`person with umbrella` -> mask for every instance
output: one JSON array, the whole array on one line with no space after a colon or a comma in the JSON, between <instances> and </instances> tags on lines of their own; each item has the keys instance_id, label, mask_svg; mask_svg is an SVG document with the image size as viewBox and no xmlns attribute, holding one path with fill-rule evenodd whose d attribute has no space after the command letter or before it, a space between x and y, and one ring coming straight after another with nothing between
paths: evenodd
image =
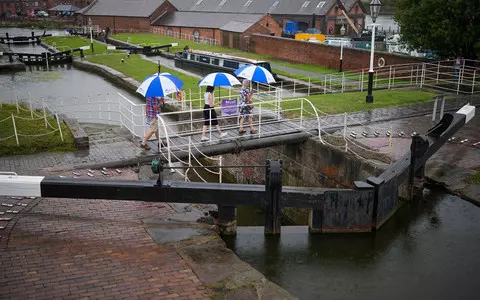
<instances>
[{"instance_id":1,"label":"person with umbrella","mask_svg":"<svg viewBox=\"0 0 480 300\"><path fill-rule=\"evenodd\" d=\"M214 90L214 86L207 86L205 94L204 93L205 102L203 114L204 114L204 124L202 128L202 136L201 141L207 141L211 140L206 136L207 127L216 126L218 132L221 138L225 137L228 134L226 132L222 133L220 127L218 123L217 116L215 109L214 95L213 94Z\"/></svg>"},{"instance_id":2,"label":"person with umbrella","mask_svg":"<svg viewBox=\"0 0 480 300\"><path fill-rule=\"evenodd\" d=\"M183 86L183 81L168 73L159 73L161 72L148 76L141 84L136 91L146 97L146 122L149 127L140 146L142 149L149 150L151 149L147 142L153 134L155 134L159 144L166 145L159 139L159 132L157 116L160 114L160 107L164 102L164 97L169 94L176 92Z\"/></svg>"},{"instance_id":3,"label":"person with umbrella","mask_svg":"<svg viewBox=\"0 0 480 300\"><path fill-rule=\"evenodd\" d=\"M206 135L206 128L212 125L216 126L216 127L221 138L227 135L227 133L222 133L220 127L218 123L217 117L215 109L215 104L213 92L215 86L232 86L240 83L235 77L230 74L226 73L211 73L206 76L199 81L198 86L207 86L206 92L204 96L205 100L204 111L204 117L205 121L202 130L202 136L201 141L208 141L209 139ZM219 95L220 98L220 92Z\"/></svg>"},{"instance_id":4,"label":"person with umbrella","mask_svg":"<svg viewBox=\"0 0 480 300\"><path fill-rule=\"evenodd\" d=\"M249 122L250 133L253 134L256 132L253 126L253 100L252 102L253 92L249 91L250 84L250 80L244 79L242 83L242 88L240 92L240 111L239 132L240 136L245 133L243 126L245 118L248 118Z\"/></svg>"}]
</instances>

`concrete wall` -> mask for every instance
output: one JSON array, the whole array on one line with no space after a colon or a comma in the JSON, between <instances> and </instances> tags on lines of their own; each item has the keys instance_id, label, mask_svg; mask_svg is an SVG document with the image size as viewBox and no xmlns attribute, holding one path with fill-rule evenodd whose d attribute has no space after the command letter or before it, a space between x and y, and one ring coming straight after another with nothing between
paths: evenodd
<instances>
[{"instance_id":1,"label":"concrete wall","mask_svg":"<svg viewBox=\"0 0 480 300\"><path fill-rule=\"evenodd\" d=\"M331 46L290 39L286 38L255 34L251 36L251 43L252 51L259 53L270 55L275 58L296 63L303 63L331 67L338 67L340 55L340 47ZM356 70L369 67L370 55L370 51L359 49L344 48L343 59L343 68L346 70ZM381 52L376 52L374 60L376 65L380 57L385 58L385 65L416 63L424 61L423 59L406 56L397 55Z\"/></svg>"},{"instance_id":2,"label":"concrete wall","mask_svg":"<svg viewBox=\"0 0 480 300\"><path fill-rule=\"evenodd\" d=\"M328 192L323 203L323 208L310 213L310 210L286 208L282 210L288 219L293 220L299 224L305 224L309 215L316 229L312 231L325 232L363 232L372 230L374 195L373 190L361 191L352 191L354 181L359 180L364 181L371 176L378 176L384 169L361 161L354 156L342 151L320 143L315 139L311 139L303 143L295 145L285 145L276 147L246 151L235 155L224 155L225 165L264 165L267 159L281 159L283 163L283 185L288 186L322 187L341 188L340 192ZM254 183L263 184L265 179L264 167L257 168L245 168L229 170L238 183ZM377 214L383 224L396 209L396 203L386 198L377 208L381 211Z\"/></svg>"}]
</instances>

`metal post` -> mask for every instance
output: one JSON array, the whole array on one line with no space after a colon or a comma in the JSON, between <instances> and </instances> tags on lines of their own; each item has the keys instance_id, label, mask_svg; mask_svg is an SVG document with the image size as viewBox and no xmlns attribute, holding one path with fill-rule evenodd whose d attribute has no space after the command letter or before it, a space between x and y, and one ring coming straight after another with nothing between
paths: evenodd
<instances>
[{"instance_id":1,"label":"metal post","mask_svg":"<svg viewBox=\"0 0 480 300\"><path fill-rule=\"evenodd\" d=\"M412 65L411 74L411 79L410 84L413 84L413 78L414 68Z\"/></svg>"},{"instance_id":2,"label":"metal post","mask_svg":"<svg viewBox=\"0 0 480 300\"><path fill-rule=\"evenodd\" d=\"M91 52L94 53L94 49L93 38L93 30L91 25L90 28L90 32L91 48Z\"/></svg>"},{"instance_id":3,"label":"metal post","mask_svg":"<svg viewBox=\"0 0 480 300\"><path fill-rule=\"evenodd\" d=\"M300 126L302 129L303 125L303 116L304 102L303 104L304 100L305 99L301 99L300 118Z\"/></svg>"},{"instance_id":4,"label":"metal post","mask_svg":"<svg viewBox=\"0 0 480 300\"><path fill-rule=\"evenodd\" d=\"M48 126L46 114L45 104L44 103L42 98L42 105L44 118L45 128L48 128Z\"/></svg>"},{"instance_id":5,"label":"metal post","mask_svg":"<svg viewBox=\"0 0 480 300\"><path fill-rule=\"evenodd\" d=\"M364 80L364 69L362 69L361 78L361 84L360 91L363 92Z\"/></svg>"},{"instance_id":6,"label":"metal post","mask_svg":"<svg viewBox=\"0 0 480 300\"><path fill-rule=\"evenodd\" d=\"M307 96L310 96L311 82L311 77L309 77L308 80L308 85Z\"/></svg>"},{"instance_id":7,"label":"metal post","mask_svg":"<svg viewBox=\"0 0 480 300\"><path fill-rule=\"evenodd\" d=\"M457 94L458 96L460 88L461 78L462 69L460 69L457 76L458 76L457 91L456 95Z\"/></svg>"},{"instance_id":8,"label":"metal post","mask_svg":"<svg viewBox=\"0 0 480 300\"><path fill-rule=\"evenodd\" d=\"M437 67L437 75L436 82L438 85L439 80L440 66L440 62L439 60Z\"/></svg>"},{"instance_id":9,"label":"metal post","mask_svg":"<svg viewBox=\"0 0 480 300\"><path fill-rule=\"evenodd\" d=\"M426 64L424 63L422 63L422 69L420 81L420 88L422 88L423 87L425 74Z\"/></svg>"},{"instance_id":10,"label":"metal post","mask_svg":"<svg viewBox=\"0 0 480 300\"><path fill-rule=\"evenodd\" d=\"M293 97L297 96L296 95L296 82L294 79L293 84Z\"/></svg>"},{"instance_id":11,"label":"metal post","mask_svg":"<svg viewBox=\"0 0 480 300\"><path fill-rule=\"evenodd\" d=\"M14 117L14 115L12 112L12 116L11 114L13 124L15 139L16 137L16 143L18 147L19 145L19 140L17 132L16 125Z\"/></svg>"},{"instance_id":12,"label":"metal post","mask_svg":"<svg viewBox=\"0 0 480 300\"><path fill-rule=\"evenodd\" d=\"M327 84L327 75L324 75L324 94L326 94Z\"/></svg>"},{"instance_id":13,"label":"metal post","mask_svg":"<svg viewBox=\"0 0 480 300\"><path fill-rule=\"evenodd\" d=\"M391 83L392 71L392 66L390 66L389 69L389 74L388 85L388 89L392 88L391 87Z\"/></svg>"},{"instance_id":14,"label":"metal post","mask_svg":"<svg viewBox=\"0 0 480 300\"><path fill-rule=\"evenodd\" d=\"M373 103L374 99L373 94L372 96L373 80L374 71L373 69L374 55L375 35L375 24L373 24L372 33L371 45L370 62L369 76L368 89L366 100L367 103Z\"/></svg>"},{"instance_id":15,"label":"metal post","mask_svg":"<svg viewBox=\"0 0 480 300\"><path fill-rule=\"evenodd\" d=\"M344 93L345 87L345 74L346 73L342 72L342 85L341 92Z\"/></svg>"},{"instance_id":16,"label":"metal post","mask_svg":"<svg viewBox=\"0 0 480 300\"><path fill-rule=\"evenodd\" d=\"M64 141L63 136L62 129L61 131L60 121L58 116L56 112L55 114L55 117L57 121L58 128L62 142Z\"/></svg>"},{"instance_id":17,"label":"metal post","mask_svg":"<svg viewBox=\"0 0 480 300\"><path fill-rule=\"evenodd\" d=\"M223 163L223 158L221 155L219 158L219 183L222 183L222 173L223 167L222 169Z\"/></svg>"},{"instance_id":18,"label":"metal post","mask_svg":"<svg viewBox=\"0 0 480 300\"><path fill-rule=\"evenodd\" d=\"M435 121L436 117L436 113L438 101L438 97L435 97L434 106L432 114L432 122Z\"/></svg>"},{"instance_id":19,"label":"metal post","mask_svg":"<svg viewBox=\"0 0 480 300\"><path fill-rule=\"evenodd\" d=\"M267 235L273 235L280 234L281 230L281 213L280 200L282 188L282 161L276 161L266 160L266 172L265 185L266 189L265 206L265 222L264 233Z\"/></svg>"},{"instance_id":20,"label":"metal post","mask_svg":"<svg viewBox=\"0 0 480 300\"><path fill-rule=\"evenodd\" d=\"M261 123L262 119L262 105L260 102L259 109L259 118L258 131L258 135L260 139L261 136L261 125L262 121Z\"/></svg>"},{"instance_id":21,"label":"metal post","mask_svg":"<svg viewBox=\"0 0 480 300\"><path fill-rule=\"evenodd\" d=\"M472 84L472 93L471 91L472 95L474 93L475 85L476 70L474 70Z\"/></svg>"}]
</instances>

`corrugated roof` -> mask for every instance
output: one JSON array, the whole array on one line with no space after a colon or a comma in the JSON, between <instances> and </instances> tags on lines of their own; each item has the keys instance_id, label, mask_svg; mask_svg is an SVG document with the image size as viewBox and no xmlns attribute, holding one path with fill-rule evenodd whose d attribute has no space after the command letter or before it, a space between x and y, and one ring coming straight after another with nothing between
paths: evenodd
<instances>
[{"instance_id":1,"label":"corrugated roof","mask_svg":"<svg viewBox=\"0 0 480 300\"><path fill-rule=\"evenodd\" d=\"M58 5L54 7L53 7L47 10L52 11L60 11L65 12L69 11L74 12L80 10L80 8L73 5Z\"/></svg>"},{"instance_id":2,"label":"corrugated roof","mask_svg":"<svg viewBox=\"0 0 480 300\"><path fill-rule=\"evenodd\" d=\"M90 8L86 10L83 14L87 16L118 16L141 17L149 17L159 6L165 2L165 0L97 0Z\"/></svg>"},{"instance_id":3,"label":"corrugated roof","mask_svg":"<svg viewBox=\"0 0 480 300\"><path fill-rule=\"evenodd\" d=\"M311 15L315 13L317 15L325 15L328 10L336 0L253 0L169 0L179 11L227 12L230 13L259 13L263 14L268 13L274 15L278 14L283 15Z\"/></svg>"},{"instance_id":4,"label":"corrugated roof","mask_svg":"<svg viewBox=\"0 0 480 300\"><path fill-rule=\"evenodd\" d=\"M228 13L206 12L195 12L185 11L179 12L169 12L164 16L154 21L152 25L161 26L183 27L206 28L221 28L234 21L239 22L228 25L231 28L236 30L227 30L229 31L242 32L244 31L239 31L241 28L250 24L247 28L261 20L263 16L262 14L244 14ZM244 25L240 25L240 23L244 23Z\"/></svg>"},{"instance_id":5,"label":"corrugated roof","mask_svg":"<svg viewBox=\"0 0 480 300\"><path fill-rule=\"evenodd\" d=\"M220 28L221 30L226 31L242 33L255 24L255 21L254 23L250 22L234 21L230 21L230 22L226 24Z\"/></svg>"}]
</instances>

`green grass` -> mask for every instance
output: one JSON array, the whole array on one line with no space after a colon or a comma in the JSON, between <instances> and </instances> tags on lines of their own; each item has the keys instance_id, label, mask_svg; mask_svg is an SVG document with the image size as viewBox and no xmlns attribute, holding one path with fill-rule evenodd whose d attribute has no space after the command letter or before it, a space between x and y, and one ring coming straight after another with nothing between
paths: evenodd
<instances>
[{"instance_id":1,"label":"green grass","mask_svg":"<svg viewBox=\"0 0 480 300\"><path fill-rule=\"evenodd\" d=\"M177 52L182 51L186 44L193 50L201 50L222 53L226 53L242 57L260 60L267 60L270 62L292 68L316 73L320 75L337 72L337 70L319 66L306 64L296 64L283 61L275 60L271 56L262 54L247 52L236 49L218 46L212 46L205 44L201 44L186 40L177 39L172 37L165 36L148 33L133 34L127 33L113 35L112 37L119 40L125 41L129 40L130 43L140 45L150 45L155 46L172 43L178 43L178 46L170 48L170 52ZM306 76L293 74L273 68L273 71L279 74L293 78L305 78Z\"/></svg>"},{"instance_id":2,"label":"green grass","mask_svg":"<svg viewBox=\"0 0 480 300\"><path fill-rule=\"evenodd\" d=\"M83 46L89 46L89 48L91 44L89 38L76 36L67 36L55 37L43 37L42 40L48 44L53 46L54 42L59 51L64 51L72 49L79 48ZM100 54L120 52L117 50L107 50L107 46L94 40L94 54ZM88 50L84 50L84 55L91 55L92 53L90 49ZM81 52L75 52L74 55L78 56Z\"/></svg>"},{"instance_id":3,"label":"green grass","mask_svg":"<svg viewBox=\"0 0 480 300\"><path fill-rule=\"evenodd\" d=\"M142 82L147 76L157 72L158 68L157 64L151 61L143 59L138 55L132 55L128 58L123 54L110 54L108 55L100 55L87 57L87 60L93 63L102 64L110 67L140 82ZM163 66L161 68L161 72L167 72L177 77L184 82L183 91L191 89L192 93L196 93L196 98L198 98L198 92L204 93L206 88L205 86L200 88L197 86L199 79ZM220 89L220 95L224 96L228 95L228 89ZM193 105L196 107L203 107L203 102L200 100ZM218 97L218 91L216 88L215 92L215 96ZM123 57L124 63L120 62Z\"/></svg>"},{"instance_id":4,"label":"green grass","mask_svg":"<svg viewBox=\"0 0 480 300\"><path fill-rule=\"evenodd\" d=\"M25 118L29 120L24 120L19 118L15 118L15 123L18 134L29 135L39 135L54 131L50 127L46 130L42 111L35 111L34 118L32 121L30 112L26 107L22 107L17 114L16 105L6 104L0 104L0 121L6 120L0 123L0 150L0 156L7 156L25 154L31 154L40 152L51 151L61 152L66 151L72 151L76 150L74 143L73 137L66 125L61 122L61 127L63 135L64 141L62 142L58 131L54 133L45 135L38 137L31 137L19 136L19 146L17 146L15 137L6 139L14 134L14 129L11 117L13 113L15 117ZM57 122L55 118L47 117L48 121L52 127L57 128Z\"/></svg>"},{"instance_id":5,"label":"green grass","mask_svg":"<svg viewBox=\"0 0 480 300\"><path fill-rule=\"evenodd\" d=\"M470 178L469 183L472 184L480 184L480 171L476 171L476 175Z\"/></svg>"},{"instance_id":6,"label":"green grass","mask_svg":"<svg viewBox=\"0 0 480 300\"><path fill-rule=\"evenodd\" d=\"M374 103L368 104L365 101L366 92L351 92L340 94L312 95L314 96L304 97L312 102L316 109L324 113L335 114L346 112L354 112L386 107L399 106L431 101L435 95L434 93L417 90L380 90L376 91L373 91L374 99ZM293 110L300 107L300 101L295 101L291 102L287 101L282 104L282 109L293 109L291 116L297 115L298 111ZM312 113L312 109L304 104L304 109Z\"/></svg>"}]
</instances>

